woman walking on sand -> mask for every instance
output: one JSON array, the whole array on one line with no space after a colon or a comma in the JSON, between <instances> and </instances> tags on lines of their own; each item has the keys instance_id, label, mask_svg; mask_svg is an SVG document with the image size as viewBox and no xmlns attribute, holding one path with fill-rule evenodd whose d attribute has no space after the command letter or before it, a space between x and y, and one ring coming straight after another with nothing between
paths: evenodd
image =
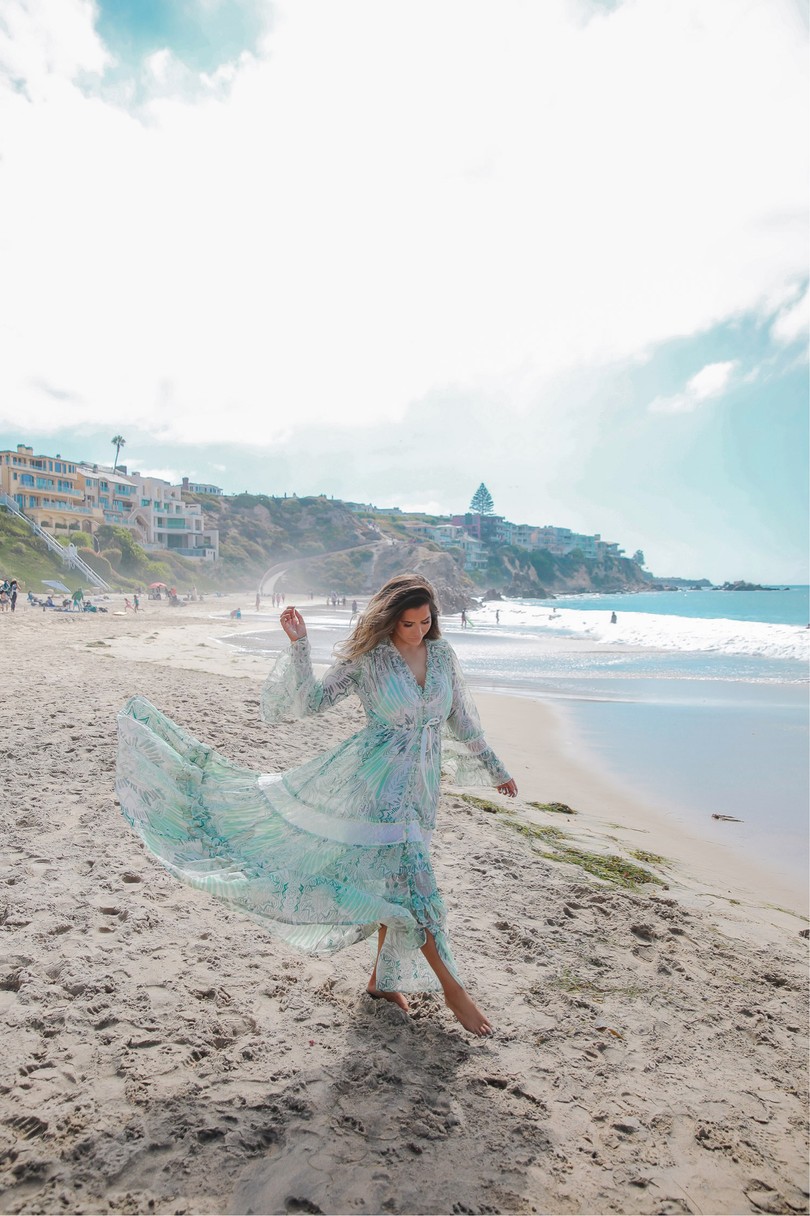
<instances>
[{"instance_id":1,"label":"woman walking on sand","mask_svg":"<svg viewBox=\"0 0 810 1216\"><path fill-rule=\"evenodd\" d=\"M332 751L283 774L260 775L237 767L189 736L142 698L133 699L119 717L120 744L117 789L124 814L171 873L259 919L271 932L307 952L322 956L377 934L377 951L366 991L408 1010L405 992L442 990L447 1006L469 1032L486 1036L493 1028L462 985L446 935L446 914L428 855L439 796L443 726L452 738L445 748L446 767L458 784L487 782L513 797L517 787L484 740L478 715L450 646L441 638L434 589L418 575L404 574L390 580L371 600L333 665L320 681L314 678L305 621L296 608L287 607L280 622L292 645L273 667L262 694L262 714L269 723L326 710L351 693L358 695L368 718L364 729Z\"/></svg>"}]
</instances>

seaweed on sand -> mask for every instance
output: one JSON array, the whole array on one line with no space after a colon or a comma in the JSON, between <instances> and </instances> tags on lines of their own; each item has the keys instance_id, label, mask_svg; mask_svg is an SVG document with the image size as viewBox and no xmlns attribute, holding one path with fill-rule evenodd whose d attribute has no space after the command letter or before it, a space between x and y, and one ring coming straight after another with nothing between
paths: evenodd
<instances>
[{"instance_id":1,"label":"seaweed on sand","mask_svg":"<svg viewBox=\"0 0 810 1216\"><path fill-rule=\"evenodd\" d=\"M534 801L529 801L526 805L545 812L558 814L573 815L578 813L566 804L559 802L553 802L545 803Z\"/></svg>"},{"instance_id":2,"label":"seaweed on sand","mask_svg":"<svg viewBox=\"0 0 810 1216\"><path fill-rule=\"evenodd\" d=\"M566 862L577 865L593 876L626 889L635 890L647 883L666 887L662 879L626 858L615 854L596 853L570 843L568 834L556 825L542 825L518 817L494 801L464 793L459 796L469 805L490 814L499 814L509 827L528 839L540 856L549 860ZM664 859L655 854L637 850L631 855L650 864L662 864ZM549 804L527 803L537 809L562 808L566 804ZM569 807L557 813L575 814Z\"/></svg>"},{"instance_id":3,"label":"seaweed on sand","mask_svg":"<svg viewBox=\"0 0 810 1216\"><path fill-rule=\"evenodd\" d=\"M501 813L506 809L502 806L490 800L464 793L459 796L463 801L474 807L487 813Z\"/></svg>"},{"instance_id":4,"label":"seaweed on sand","mask_svg":"<svg viewBox=\"0 0 810 1216\"><path fill-rule=\"evenodd\" d=\"M663 881L651 872L619 855L598 853L567 843L567 834L557 827L536 825L519 819L512 815L507 815L506 821L512 829L534 842L544 842L549 848L545 850L535 846L540 855L549 860L575 864L596 877L626 889L634 890L645 884L666 885Z\"/></svg>"}]
</instances>

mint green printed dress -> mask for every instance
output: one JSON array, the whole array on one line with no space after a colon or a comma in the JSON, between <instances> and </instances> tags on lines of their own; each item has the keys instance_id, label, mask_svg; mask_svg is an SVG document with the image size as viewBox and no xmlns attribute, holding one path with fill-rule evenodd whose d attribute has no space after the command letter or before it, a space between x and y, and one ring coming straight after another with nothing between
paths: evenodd
<instances>
[{"instance_id":1,"label":"mint green printed dress","mask_svg":"<svg viewBox=\"0 0 810 1216\"><path fill-rule=\"evenodd\" d=\"M451 647L442 639L427 642L427 672L423 689L394 645L387 640L357 660L336 662L319 681L313 674L309 641L304 637L279 657L262 691L262 715L269 724L327 710L351 693L359 696L367 718L365 727L332 751L284 773L260 774L238 767L193 738L143 698L133 698L119 715L118 794L123 814L152 851L177 878L256 918L272 933L311 955L327 955L375 934L380 924L389 928L377 968L377 987L383 991L428 991L440 986L420 951L429 930L447 967L458 976L446 933L446 914L430 861L430 842L435 823L442 766L456 784L503 784L510 776L485 741L477 712Z\"/></svg>"}]
</instances>

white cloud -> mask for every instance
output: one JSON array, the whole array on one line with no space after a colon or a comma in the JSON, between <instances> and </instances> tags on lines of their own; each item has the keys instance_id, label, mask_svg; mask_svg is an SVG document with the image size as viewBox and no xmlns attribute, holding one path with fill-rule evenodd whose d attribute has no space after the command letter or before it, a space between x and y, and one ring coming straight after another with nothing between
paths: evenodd
<instances>
[{"instance_id":1,"label":"white cloud","mask_svg":"<svg viewBox=\"0 0 810 1216\"><path fill-rule=\"evenodd\" d=\"M95 7L92 0L6 0L0 9L0 78L5 77L4 92L9 81L24 87L30 97L40 103L54 100L60 86L69 83L82 72L100 74L111 62L111 56L94 30Z\"/></svg>"},{"instance_id":2,"label":"white cloud","mask_svg":"<svg viewBox=\"0 0 810 1216\"><path fill-rule=\"evenodd\" d=\"M790 345L802 339L806 344L810 330L810 295L806 289L800 299L784 308L778 315L771 326L771 334L775 341L783 345Z\"/></svg>"},{"instance_id":3,"label":"white cloud","mask_svg":"<svg viewBox=\"0 0 810 1216\"><path fill-rule=\"evenodd\" d=\"M721 394L727 387L733 371L736 365L736 361L727 361L714 363L707 365L697 373L688 381L687 390L699 402Z\"/></svg>"},{"instance_id":4,"label":"white cloud","mask_svg":"<svg viewBox=\"0 0 810 1216\"><path fill-rule=\"evenodd\" d=\"M649 411L655 413L681 413L694 411L705 401L721 396L729 386L733 374L737 366L737 361L714 362L705 366L688 381L683 392L667 397L657 397L649 405Z\"/></svg>"},{"instance_id":5,"label":"white cloud","mask_svg":"<svg viewBox=\"0 0 810 1216\"><path fill-rule=\"evenodd\" d=\"M82 72L101 72L106 54L92 27L92 5L74 0L5 0L4 13L21 46L0 87L0 221L3 282L0 317L6 351L0 366L0 420L30 419L39 430L115 419L183 441L268 442L298 425L354 425L401 416L409 404L444 386L495 393L506 414L536 407L539 387L570 369L618 359L643 360L657 344L763 307L804 272L806 192L805 70L800 23L790 0L742 6L735 0L632 0L584 20L581 0L538 4L465 0L395 2L311 0L281 3L261 58L246 56L226 70L228 88L188 95L188 71L162 51L143 68L159 94L135 113L77 87ZM9 79L27 78L29 99Z\"/></svg>"}]
</instances>

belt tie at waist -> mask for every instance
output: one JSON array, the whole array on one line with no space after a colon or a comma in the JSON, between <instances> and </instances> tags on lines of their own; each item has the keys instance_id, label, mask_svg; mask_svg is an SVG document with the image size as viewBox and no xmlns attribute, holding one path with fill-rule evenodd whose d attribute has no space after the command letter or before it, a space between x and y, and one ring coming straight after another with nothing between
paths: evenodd
<instances>
[{"instance_id":1,"label":"belt tie at waist","mask_svg":"<svg viewBox=\"0 0 810 1216\"><path fill-rule=\"evenodd\" d=\"M438 735L435 730L443 723L441 718L435 717L425 721L421 727L420 760L420 769L423 781L427 786L429 773L428 764L428 753L432 751L438 741Z\"/></svg>"}]
</instances>

